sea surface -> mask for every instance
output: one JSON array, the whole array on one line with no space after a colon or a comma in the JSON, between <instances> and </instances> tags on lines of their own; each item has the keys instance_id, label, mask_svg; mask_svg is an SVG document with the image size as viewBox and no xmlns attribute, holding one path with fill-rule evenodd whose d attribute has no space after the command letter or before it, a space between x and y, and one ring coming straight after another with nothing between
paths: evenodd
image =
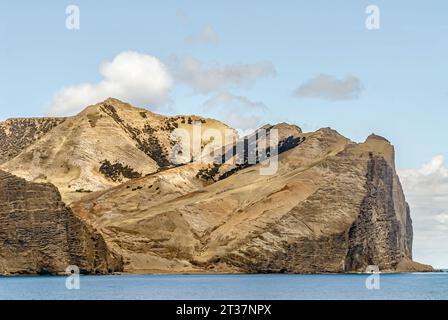
<instances>
[{"instance_id":1,"label":"sea surface","mask_svg":"<svg viewBox=\"0 0 448 320\"><path fill-rule=\"evenodd\" d=\"M439 273L421 273L381 274L379 278L379 289L367 289L366 282L372 287L378 287L378 277L374 280L367 275L232 275L123 275L101 276L79 276L79 289L68 290L66 286L67 277L42 276L34 277L0 277L0 300L23 299L29 300L40 299L98 300L109 299L123 299L127 300L140 299L158 300L171 299L178 300L189 299L221 299L225 300L252 299L335 299L339 300L354 299L448 299L448 271ZM77 286L75 282L69 281L69 286Z\"/></svg>"}]
</instances>

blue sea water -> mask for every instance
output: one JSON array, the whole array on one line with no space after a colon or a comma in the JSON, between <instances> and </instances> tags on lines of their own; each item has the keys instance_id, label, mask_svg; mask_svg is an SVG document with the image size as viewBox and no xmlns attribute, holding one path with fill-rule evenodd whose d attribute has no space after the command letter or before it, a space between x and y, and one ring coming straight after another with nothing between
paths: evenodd
<instances>
[{"instance_id":1,"label":"blue sea water","mask_svg":"<svg viewBox=\"0 0 448 320\"><path fill-rule=\"evenodd\" d=\"M123 299L127 300L140 299L175 299L197 299L201 300L206 299L262 299L335 299L339 300L352 299L448 299L448 272L441 273L422 273L380 274L379 290L367 290L366 285L367 275L186 275L123 275L101 276L80 276L80 290L68 290L65 285L66 277L41 276L37 277L0 277L0 300L23 299L67 299L74 300Z\"/></svg>"}]
</instances>

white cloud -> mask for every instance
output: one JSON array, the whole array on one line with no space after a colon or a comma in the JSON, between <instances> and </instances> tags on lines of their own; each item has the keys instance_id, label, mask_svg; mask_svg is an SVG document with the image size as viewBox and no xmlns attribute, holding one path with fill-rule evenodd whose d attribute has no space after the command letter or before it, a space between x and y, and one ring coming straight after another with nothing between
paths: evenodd
<instances>
[{"instance_id":1,"label":"white cloud","mask_svg":"<svg viewBox=\"0 0 448 320\"><path fill-rule=\"evenodd\" d=\"M164 64L155 57L135 52L121 52L110 62L103 63L100 67L100 73L104 79L97 83L84 83L63 88L54 97L49 109L49 112L54 115L66 115L76 113L89 105L97 103L109 97L113 97L138 105L152 105L153 108L167 101L168 94L172 86L173 81Z\"/></svg>"},{"instance_id":2,"label":"white cloud","mask_svg":"<svg viewBox=\"0 0 448 320\"><path fill-rule=\"evenodd\" d=\"M350 100L357 99L363 90L363 86L359 78L352 76L347 76L341 80L332 75L320 74L297 88L294 92L294 96L301 98L319 98L331 101L346 100Z\"/></svg>"},{"instance_id":3,"label":"white cloud","mask_svg":"<svg viewBox=\"0 0 448 320\"><path fill-rule=\"evenodd\" d=\"M204 102L203 106L205 110L212 112L217 111L216 116L234 128L238 130L241 134L258 127L263 114L268 109L264 103L252 101L246 97L232 94L228 92L222 92L214 95Z\"/></svg>"},{"instance_id":4,"label":"white cloud","mask_svg":"<svg viewBox=\"0 0 448 320\"><path fill-rule=\"evenodd\" d=\"M191 35L185 38L185 43L189 44L190 45L217 44L219 41L219 37L213 28L209 25L206 25L198 34L192 35Z\"/></svg>"},{"instance_id":5,"label":"white cloud","mask_svg":"<svg viewBox=\"0 0 448 320\"><path fill-rule=\"evenodd\" d=\"M253 115L242 114L241 112L234 111L229 112L224 121L239 132L240 135L245 135L248 131L253 132L255 128L259 127L260 121L260 117Z\"/></svg>"},{"instance_id":6,"label":"white cloud","mask_svg":"<svg viewBox=\"0 0 448 320\"><path fill-rule=\"evenodd\" d=\"M238 107L246 109L260 109L264 110L267 109L266 105L261 102L255 102L250 100L244 96L234 95L228 92L223 92L216 94L209 99L204 103L204 107L209 108L217 107L222 106L230 107L231 106Z\"/></svg>"},{"instance_id":7,"label":"white cloud","mask_svg":"<svg viewBox=\"0 0 448 320\"><path fill-rule=\"evenodd\" d=\"M215 64L210 66L206 66L200 61L190 56L181 59L174 57L171 63L172 70L177 80L190 86L198 93L208 93L213 91L226 89L230 87L241 86L249 86L253 84L261 78L268 76L274 76L276 72L272 62L259 62L252 64L243 64L225 65Z\"/></svg>"},{"instance_id":8,"label":"white cloud","mask_svg":"<svg viewBox=\"0 0 448 320\"><path fill-rule=\"evenodd\" d=\"M413 220L414 232L414 260L430 263L437 267L448 267L448 169L444 162L444 158L441 154L432 158L430 162L424 165L419 169L400 170L399 174L405 194L411 208L411 216Z\"/></svg>"}]
</instances>

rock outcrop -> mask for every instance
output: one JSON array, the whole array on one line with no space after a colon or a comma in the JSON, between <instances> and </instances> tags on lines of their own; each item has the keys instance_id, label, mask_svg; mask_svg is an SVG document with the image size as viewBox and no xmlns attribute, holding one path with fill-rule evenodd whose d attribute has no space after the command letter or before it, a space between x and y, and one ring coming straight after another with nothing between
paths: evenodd
<instances>
[{"instance_id":1,"label":"rock outcrop","mask_svg":"<svg viewBox=\"0 0 448 320\"><path fill-rule=\"evenodd\" d=\"M110 252L102 236L87 225L68 208L63 203L56 188L50 184L42 184L30 183L0 170L0 275L64 274L68 266L77 265L82 273L103 274L122 270L122 262L120 257Z\"/></svg>"}]
</instances>

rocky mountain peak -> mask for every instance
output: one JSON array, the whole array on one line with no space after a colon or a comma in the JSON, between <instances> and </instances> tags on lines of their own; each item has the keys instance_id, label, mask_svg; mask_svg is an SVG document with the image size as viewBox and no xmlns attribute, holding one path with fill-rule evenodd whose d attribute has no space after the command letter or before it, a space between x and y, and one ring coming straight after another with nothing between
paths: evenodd
<instances>
[{"instance_id":1,"label":"rocky mountain peak","mask_svg":"<svg viewBox=\"0 0 448 320\"><path fill-rule=\"evenodd\" d=\"M169 117L153 113L147 109L138 108L114 98L109 98L102 102L89 106L75 116L61 120L55 119L51 130L45 130L39 135L35 134L23 143L24 147L16 151L14 143L26 131L35 132L35 124L20 126L15 141L4 133L2 138L2 127L0 127L0 142L7 146L5 153L5 160L1 167L5 170L34 182L47 182L54 183L68 203L91 192L104 190L132 179L146 175L173 166L171 154L175 142L172 138L172 132L178 128L184 129L191 133L195 121L200 121L204 131L209 128L225 133L229 128L224 124L216 120L193 116L179 116ZM211 140L204 142L203 146L215 143Z\"/></svg>"},{"instance_id":2,"label":"rocky mountain peak","mask_svg":"<svg viewBox=\"0 0 448 320\"><path fill-rule=\"evenodd\" d=\"M283 122L276 124L271 127L280 130L289 130L294 131L298 133L302 133L302 129L298 126L294 124L291 124L286 122Z\"/></svg>"},{"instance_id":3,"label":"rocky mountain peak","mask_svg":"<svg viewBox=\"0 0 448 320\"><path fill-rule=\"evenodd\" d=\"M363 272L369 263L378 265L381 271L433 270L429 267L412 262L412 222L409 209L394 166L394 148L389 141L376 135L369 136L364 143L354 143L330 127L304 133L298 126L285 123L263 126L267 135L255 133L220 147L223 153L215 153L217 140L200 138L200 152L210 156L211 162L197 162L186 152L185 163L173 163L170 154L176 144L185 142L173 140L172 133L181 128L191 135L195 124L226 136L230 128L217 120L190 115L168 117L110 98L88 107L76 116L52 123L40 134L24 134L31 137L23 143L24 149L12 154L0 168L26 180L0 172L0 239L5 245L0 248L0 269L10 273L21 272L25 265L33 266L27 273L59 269L74 256L92 270L109 270L107 261L115 261L114 257L124 257L124 272L237 272L250 273L269 272L314 273ZM7 125L0 133L0 143L13 151L12 144L30 128L39 127L39 122L29 120L30 124ZM266 144L272 135L273 129L278 129L277 157L269 174L260 174L274 150ZM36 264L30 249L41 246L45 252L50 246L56 254L50 269L40 256ZM79 256L57 246L68 238L64 230L70 230L68 239L81 245ZM17 221L28 229L24 248L18 246L25 241L14 232ZM20 265L14 263L18 247L25 253ZM71 206L71 210L66 207L53 184L59 189L63 200ZM54 237L59 242L54 244L49 237ZM265 152L257 152L260 144Z\"/></svg>"},{"instance_id":4,"label":"rocky mountain peak","mask_svg":"<svg viewBox=\"0 0 448 320\"><path fill-rule=\"evenodd\" d=\"M373 133L371 134L367 137L366 142L373 141L382 141L386 143L390 144L390 141L383 137L375 134Z\"/></svg>"},{"instance_id":5,"label":"rocky mountain peak","mask_svg":"<svg viewBox=\"0 0 448 320\"><path fill-rule=\"evenodd\" d=\"M375 153L382 155L391 166L395 168L395 152L394 147L390 142L390 141L383 137L375 134L370 134L364 143L364 145Z\"/></svg>"},{"instance_id":6,"label":"rocky mountain peak","mask_svg":"<svg viewBox=\"0 0 448 320\"><path fill-rule=\"evenodd\" d=\"M88 106L81 111L77 116L85 116L89 114L96 113L105 113L105 110L109 110L115 112L117 112L130 118L134 117L139 118L144 114L154 116L159 116L147 109L133 106L127 103L115 98L109 97L103 101L92 105Z\"/></svg>"}]
</instances>

